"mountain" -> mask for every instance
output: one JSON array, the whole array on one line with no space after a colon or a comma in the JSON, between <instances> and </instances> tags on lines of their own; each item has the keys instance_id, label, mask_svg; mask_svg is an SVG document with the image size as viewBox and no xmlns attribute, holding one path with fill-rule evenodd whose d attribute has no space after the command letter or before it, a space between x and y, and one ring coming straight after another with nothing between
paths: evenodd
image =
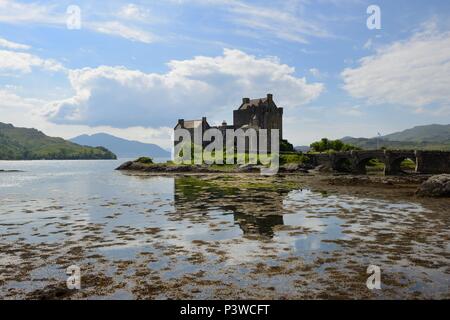
<instances>
[{"instance_id":1,"label":"mountain","mask_svg":"<svg viewBox=\"0 0 450 320\"><path fill-rule=\"evenodd\" d=\"M0 123L0 160L39 160L43 159L52 160L56 159L60 160L87 159L116 159L116 155L103 147L88 147L79 145L61 138L50 137L35 129L21 128L17 128L10 124Z\"/></svg>"},{"instance_id":2,"label":"mountain","mask_svg":"<svg viewBox=\"0 0 450 320\"><path fill-rule=\"evenodd\" d=\"M450 125L439 125L433 124L431 125L419 126L399 132L394 133L377 138L361 138L345 137L340 139L345 143L357 146L366 149L375 149L383 147L391 149L410 149L433 150L443 150L450 151Z\"/></svg>"},{"instance_id":3,"label":"mountain","mask_svg":"<svg viewBox=\"0 0 450 320\"><path fill-rule=\"evenodd\" d=\"M424 141L429 142L442 143L446 143L450 142L450 125L441 125L433 124L431 125L421 126L417 126L411 129L404 130L404 131L387 135L382 138L389 141L414 142L422 142Z\"/></svg>"},{"instance_id":4,"label":"mountain","mask_svg":"<svg viewBox=\"0 0 450 320\"><path fill-rule=\"evenodd\" d=\"M151 144L128 140L103 133L91 135L82 135L69 140L82 145L91 146L102 145L116 153L119 158L132 158L144 156L147 156L155 158L167 158L171 156L171 153L154 144Z\"/></svg>"},{"instance_id":5,"label":"mountain","mask_svg":"<svg viewBox=\"0 0 450 320\"><path fill-rule=\"evenodd\" d=\"M309 152L311 148L310 146L298 146L294 147L294 151L295 150L299 152Z\"/></svg>"}]
</instances>

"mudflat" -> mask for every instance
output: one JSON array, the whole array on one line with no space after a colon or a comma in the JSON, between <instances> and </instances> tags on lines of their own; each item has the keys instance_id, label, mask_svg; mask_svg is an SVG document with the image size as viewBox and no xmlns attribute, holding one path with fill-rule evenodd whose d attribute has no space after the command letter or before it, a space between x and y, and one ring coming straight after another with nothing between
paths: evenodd
<instances>
[{"instance_id":1,"label":"mudflat","mask_svg":"<svg viewBox=\"0 0 450 320\"><path fill-rule=\"evenodd\" d=\"M254 174L180 174L169 176L132 171L116 173L117 189L108 193L65 195L59 193L33 197L19 204L12 198L2 199L0 250L0 298L63 299L95 298L126 299L284 299L424 298L449 299L450 260L449 247L450 200L446 198L422 198L414 196L418 185L428 177L420 176L391 177L369 176L340 176L317 174L289 174L267 177ZM66 268L75 264L81 268L81 290L69 290L66 286ZM378 265L381 269L382 290L369 290L366 285L368 265Z\"/></svg>"}]
</instances>

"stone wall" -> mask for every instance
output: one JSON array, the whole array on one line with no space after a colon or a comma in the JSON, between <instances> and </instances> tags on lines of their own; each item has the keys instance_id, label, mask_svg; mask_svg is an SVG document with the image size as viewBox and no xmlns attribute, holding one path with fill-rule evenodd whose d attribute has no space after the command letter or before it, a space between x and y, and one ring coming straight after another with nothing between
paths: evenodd
<instances>
[{"instance_id":1,"label":"stone wall","mask_svg":"<svg viewBox=\"0 0 450 320\"><path fill-rule=\"evenodd\" d=\"M311 165L316 166L323 165L331 168L332 166L332 162L330 156L327 154L324 153L320 154L307 154L307 157L310 159Z\"/></svg>"},{"instance_id":2,"label":"stone wall","mask_svg":"<svg viewBox=\"0 0 450 320\"><path fill-rule=\"evenodd\" d=\"M438 151L416 151L417 165L417 171L421 173L431 174L435 174L450 173L450 152Z\"/></svg>"},{"instance_id":3,"label":"stone wall","mask_svg":"<svg viewBox=\"0 0 450 320\"><path fill-rule=\"evenodd\" d=\"M262 129L280 129L280 141L283 137L282 128L283 125L282 120L283 112L283 108L277 108L263 107L259 106L241 110L234 110L233 115L233 123L236 130L244 126L250 125L257 126Z\"/></svg>"}]
</instances>

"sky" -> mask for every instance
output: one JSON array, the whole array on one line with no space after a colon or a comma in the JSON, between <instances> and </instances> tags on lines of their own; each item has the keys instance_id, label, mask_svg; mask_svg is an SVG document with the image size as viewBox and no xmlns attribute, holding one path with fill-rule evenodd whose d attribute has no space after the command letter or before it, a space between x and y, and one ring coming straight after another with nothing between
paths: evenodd
<instances>
[{"instance_id":1,"label":"sky","mask_svg":"<svg viewBox=\"0 0 450 320\"><path fill-rule=\"evenodd\" d=\"M284 136L295 145L308 145L319 138L368 137L400 131L417 125L450 124L450 1L446 0L315 0L272 0L268 1L220 0L76 1L30 1L0 0L0 121L23 127L35 127L48 135L71 138L81 134L104 132L121 137L170 147L173 128L179 118L196 119L206 116L211 125L225 121L232 123L232 111L240 105L243 97L260 98L271 92L278 106L284 108ZM369 9L376 4L380 14ZM379 22L379 28L373 28L373 22Z\"/></svg>"}]
</instances>

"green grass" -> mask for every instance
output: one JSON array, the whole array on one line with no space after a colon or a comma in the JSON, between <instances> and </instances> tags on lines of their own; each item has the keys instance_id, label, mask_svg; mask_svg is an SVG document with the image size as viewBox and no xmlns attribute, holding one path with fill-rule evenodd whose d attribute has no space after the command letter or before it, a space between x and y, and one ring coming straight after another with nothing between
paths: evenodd
<instances>
[{"instance_id":1,"label":"green grass","mask_svg":"<svg viewBox=\"0 0 450 320\"><path fill-rule=\"evenodd\" d=\"M146 164L152 164L154 163L152 158L148 157L141 157L139 158L135 161L141 163Z\"/></svg>"},{"instance_id":2,"label":"green grass","mask_svg":"<svg viewBox=\"0 0 450 320\"><path fill-rule=\"evenodd\" d=\"M416 167L416 166L415 162L410 159L407 159L403 161L400 166L402 170L414 171Z\"/></svg>"}]
</instances>

